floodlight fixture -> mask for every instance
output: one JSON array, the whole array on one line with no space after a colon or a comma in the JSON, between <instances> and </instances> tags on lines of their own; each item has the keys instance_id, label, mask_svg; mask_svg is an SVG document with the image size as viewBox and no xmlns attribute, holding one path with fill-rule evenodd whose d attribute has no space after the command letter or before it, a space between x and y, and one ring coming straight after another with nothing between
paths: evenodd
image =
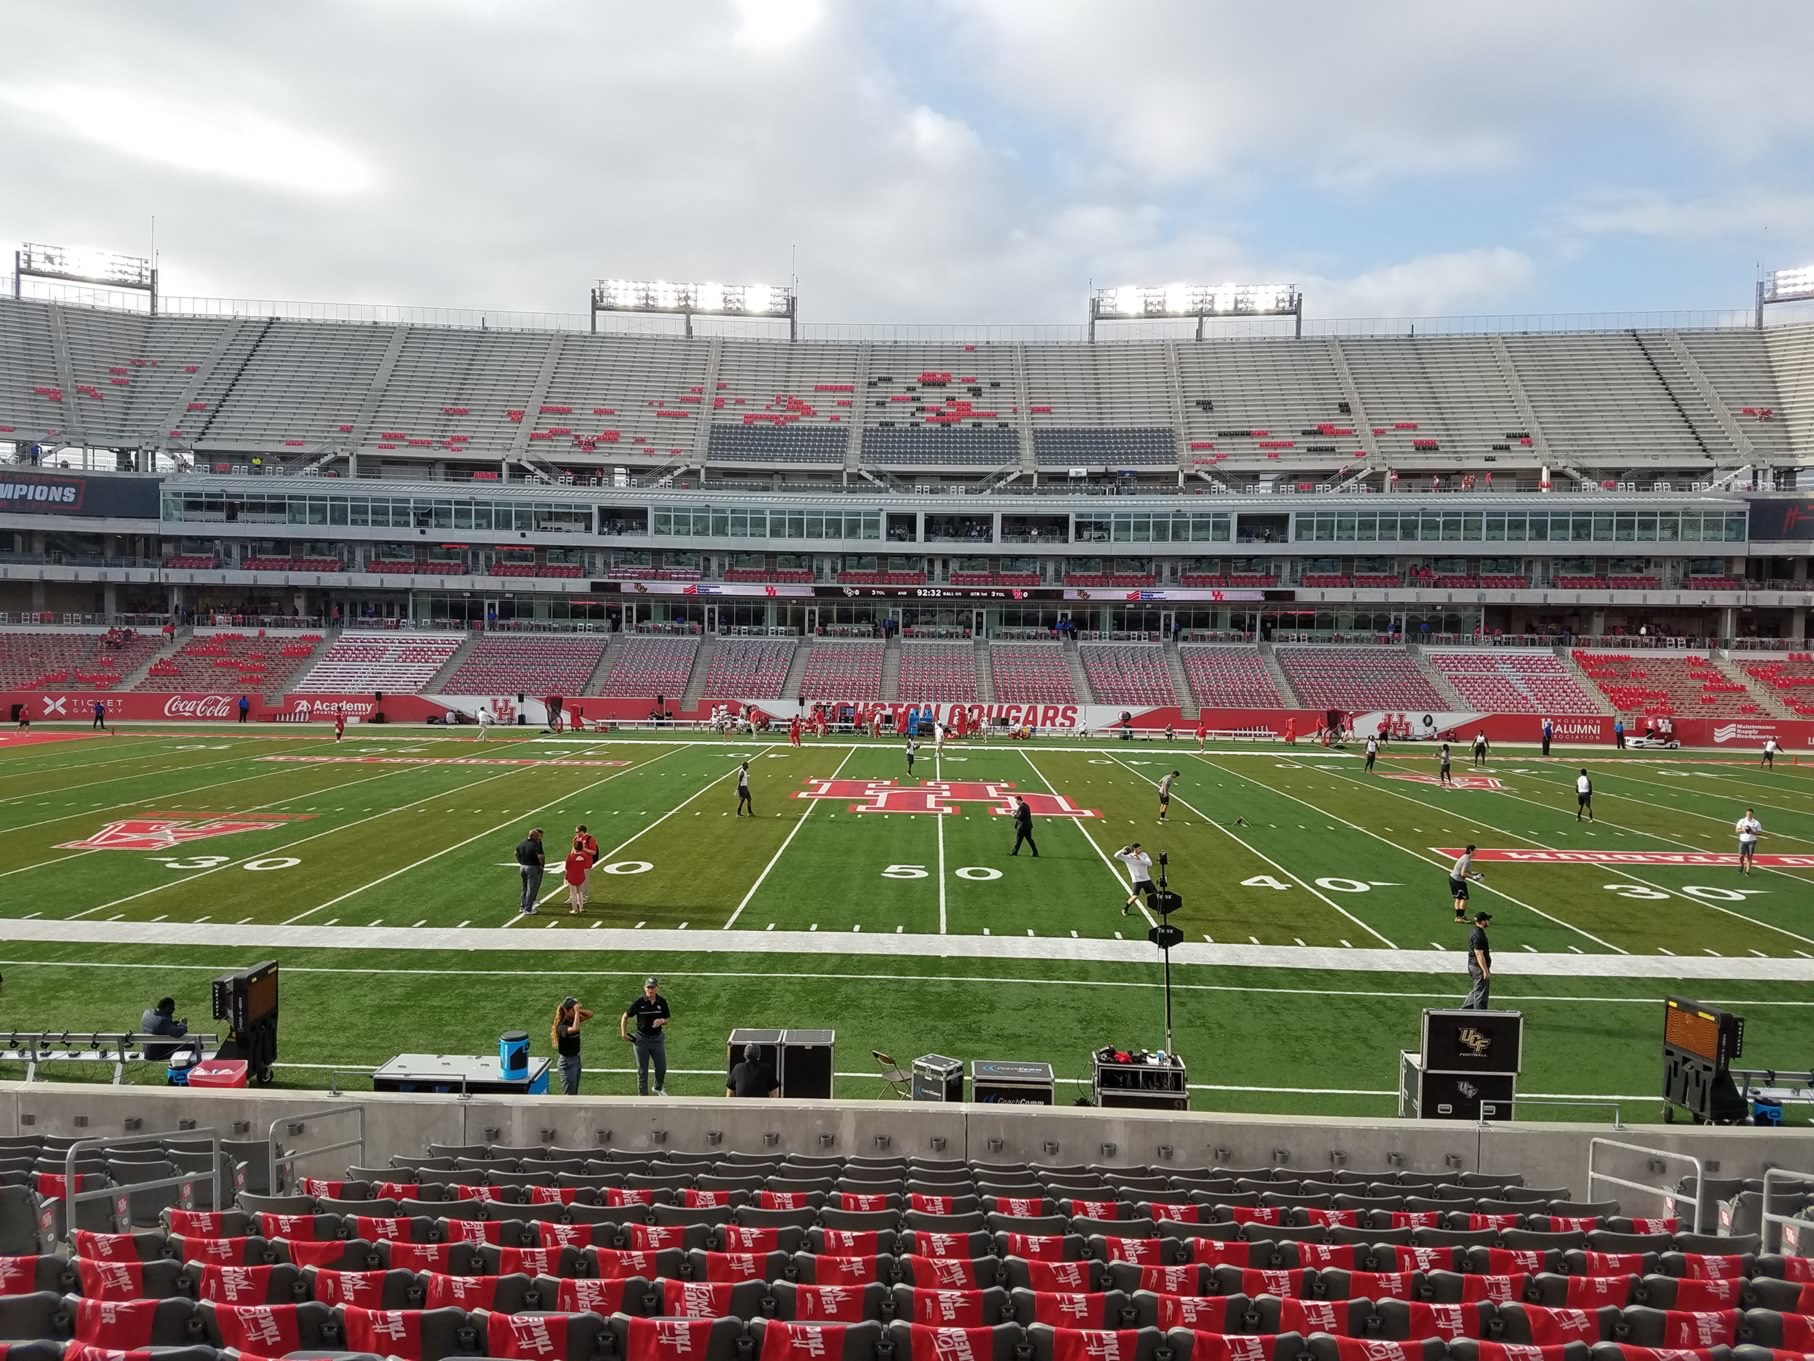
<instances>
[{"instance_id":1,"label":"floodlight fixture","mask_svg":"<svg viewBox=\"0 0 1814 1361\"><path fill-rule=\"evenodd\" d=\"M1771 303L1814 300L1814 266L1777 270L1765 276L1758 286L1758 306Z\"/></svg>"},{"instance_id":2,"label":"floodlight fixture","mask_svg":"<svg viewBox=\"0 0 1814 1361\"><path fill-rule=\"evenodd\" d=\"M1154 286L1126 285L1092 290L1090 302L1089 335L1093 342L1097 321L1178 318L1197 318L1197 338L1202 339L1204 319L1215 317L1293 316L1296 320L1296 333L1301 335L1302 297L1295 284L1246 284L1242 283L1196 284L1177 282Z\"/></svg>"},{"instance_id":3,"label":"floodlight fixture","mask_svg":"<svg viewBox=\"0 0 1814 1361\"><path fill-rule=\"evenodd\" d=\"M14 299L21 297L23 278L34 277L62 280L144 292L149 295L151 314L156 315L158 272L151 259L120 254L93 248L56 246L39 243L24 243L15 252Z\"/></svg>"},{"instance_id":4,"label":"floodlight fixture","mask_svg":"<svg viewBox=\"0 0 1814 1361\"><path fill-rule=\"evenodd\" d=\"M797 337L797 300L794 288L767 284L727 284L713 281L689 282L600 279L591 292L592 330L597 331L597 315L602 312L648 313L683 316L686 322L686 335L692 336L692 319L695 315L762 318L788 321L790 340Z\"/></svg>"}]
</instances>

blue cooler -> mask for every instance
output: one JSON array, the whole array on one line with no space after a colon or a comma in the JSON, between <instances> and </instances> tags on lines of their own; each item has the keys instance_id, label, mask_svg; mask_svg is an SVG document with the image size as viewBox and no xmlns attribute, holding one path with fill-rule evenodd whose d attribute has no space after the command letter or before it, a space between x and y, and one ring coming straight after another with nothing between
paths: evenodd
<instances>
[{"instance_id":1,"label":"blue cooler","mask_svg":"<svg viewBox=\"0 0 1814 1361\"><path fill-rule=\"evenodd\" d=\"M499 1040L499 1054L501 1077L507 1081L522 1081L528 1079L529 1037L527 1032L518 1030L504 1033Z\"/></svg>"}]
</instances>

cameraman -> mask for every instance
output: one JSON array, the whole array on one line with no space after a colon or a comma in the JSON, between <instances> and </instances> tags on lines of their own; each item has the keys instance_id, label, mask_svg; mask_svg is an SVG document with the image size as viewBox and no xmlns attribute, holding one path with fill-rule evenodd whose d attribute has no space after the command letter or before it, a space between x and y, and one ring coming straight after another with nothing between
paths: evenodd
<instances>
[{"instance_id":1,"label":"cameraman","mask_svg":"<svg viewBox=\"0 0 1814 1361\"><path fill-rule=\"evenodd\" d=\"M186 1018L179 1020L174 1017L175 1003L173 998L166 997L159 1000L155 1007L145 1010L142 1015L139 1029L142 1034L168 1037L173 1040L183 1039L189 1030ZM179 1045L163 1043L147 1043L144 1047L144 1058L149 1061L164 1061L177 1051Z\"/></svg>"}]
</instances>

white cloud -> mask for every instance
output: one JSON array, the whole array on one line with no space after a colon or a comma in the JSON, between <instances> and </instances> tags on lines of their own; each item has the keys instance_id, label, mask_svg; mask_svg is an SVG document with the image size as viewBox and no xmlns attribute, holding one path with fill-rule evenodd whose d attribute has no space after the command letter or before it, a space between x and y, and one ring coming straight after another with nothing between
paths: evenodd
<instances>
[{"instance_id":1,"label":"white cloud","mask_svg":"<svg viewBox=\"0 0 1814 1361\"><path fill-rule=\"evenodd\" d=\"M67 133L104 151L205 176L239 180L303 193L337 195L367 191L376 185L376 172L366 160L338 142L235 101L227 91L209 90L205 96L186 99L153 89L134 90L109 84L46 83L17 85L0 92L0 99L43 129Z\"/></svg>"},{"instance_id":2,"label":"white cloud","mask_svg":"<svg viewBox=\"0 0 1814 1361\"><path fill-rule=\"evenodd\" d=\"M1492 309L1530 285L1538 275L1535 263L1522 253L1502 246L1421 256L1344 279L1311 278L1303 282L1307 312L1325 318L1424 317L1461 314L1483 308Z\"/></svg>"},{"instance_id":3,"label":"white cloud","mask_svg":"<svg viewBox=\"0 0 1814 1361\"><path fill-rule=\"evenodd\" d=\"M1561 214L1562 222L1578 231L1674 238L1709 238L1769 231L1804 234L1814 229L1814 193L1794 190L1745 189L1693 198L1676 198L1652 189L1610 190L1583 197Z\"/></svg>"}]
</instances>

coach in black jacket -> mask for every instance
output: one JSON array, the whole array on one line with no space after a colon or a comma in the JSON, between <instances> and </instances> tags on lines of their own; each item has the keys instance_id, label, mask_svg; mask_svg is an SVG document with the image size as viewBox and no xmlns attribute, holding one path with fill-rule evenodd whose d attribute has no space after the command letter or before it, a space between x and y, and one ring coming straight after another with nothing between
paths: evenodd
<instances>
[{"instance_id":1,"label":"coach in black jacket","mask_svg":"<svg viewBox=\"0 0 1814 1361\"><path fill-rule=\"evenodd\" d=\"M1015 840L1011 855L1018 855L1019 848L1023 842L1030 848L1034 859L1039 855L1032 831L1032 812L1024 798L1017 797L1014 818L1016 833Z\"/></svg>"}]
</instances>

